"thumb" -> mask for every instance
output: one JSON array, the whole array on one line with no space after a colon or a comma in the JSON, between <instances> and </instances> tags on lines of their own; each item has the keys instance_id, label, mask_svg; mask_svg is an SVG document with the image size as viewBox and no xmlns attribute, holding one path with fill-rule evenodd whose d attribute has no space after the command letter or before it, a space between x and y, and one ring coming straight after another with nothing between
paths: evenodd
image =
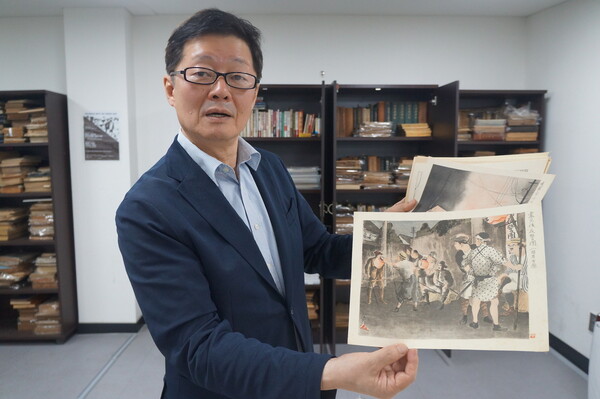
<instances>
[{"instance_id":1,"label":"thumb","mask_svg":"<svg viewBox=\"0 0 600 399\"><path fill-rule=\"evenodd\" d=\"M408 349L406 345L402 344L395 344L382 348L374 353L376 362L385 365L389 365L401 359L407 355Z\"/></svg>"}]
</instances>

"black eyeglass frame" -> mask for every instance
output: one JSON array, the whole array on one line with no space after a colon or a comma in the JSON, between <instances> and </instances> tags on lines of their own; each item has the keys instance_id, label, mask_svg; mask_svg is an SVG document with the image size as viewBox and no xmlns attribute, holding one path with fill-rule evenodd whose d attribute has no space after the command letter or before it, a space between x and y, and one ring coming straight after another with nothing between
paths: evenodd
<instances>
[{"instance_id":1,"label":"black eyeglass frame","mask_svg":"<svg viewBox=\"0 0 600 399\"><path fill-rule=\"evenodd\" d=\"M257 76L246 72L232 72L222 73L209 68L203 67L187 67L186 69L170 72L168 76L174 76L177 74L181 74L185 81L193 84L204 85L212 85L217 81L220 76L223 76L225 83L229 86L236 89L245 90L251 90L257 87L260 81ZM200 69L210 71L215 73L215 78L213 82L207 83L194 82L190 80L188 80L186 71L192 69ZM234 74L241 74L250 76L254 78L254 85L251 87L241 87L235 86L229 83L227 77Z\"/></svg>"}]
</instances>

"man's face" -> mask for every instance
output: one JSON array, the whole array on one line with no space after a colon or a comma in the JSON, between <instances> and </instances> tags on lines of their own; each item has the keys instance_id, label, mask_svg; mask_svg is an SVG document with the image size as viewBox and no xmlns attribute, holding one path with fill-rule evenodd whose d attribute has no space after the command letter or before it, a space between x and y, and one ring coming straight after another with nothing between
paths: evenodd
<instances>
[{"instance_id":1,"label":"man's face","mask_svg":"<svg viewBox=\"0 0 600 399\"><path fill-rule=\"evenodd\" d=\"M227 85L223 77L219 77L213 85L200 85L187 82L180 73L172 77L166 75L163 81L168 101L175 109L182 129L191 142L204 150L214 148L236 141L239 134L245 126L251 114L257 96L258 88L247 90L233 88ZM190 40L183 46L183 56L176 70L195 66L209 68L222 73L233 72L244 72L256 75L250 50L244 41L234 36L209 35Z\"/></svg>"}]
</instances>

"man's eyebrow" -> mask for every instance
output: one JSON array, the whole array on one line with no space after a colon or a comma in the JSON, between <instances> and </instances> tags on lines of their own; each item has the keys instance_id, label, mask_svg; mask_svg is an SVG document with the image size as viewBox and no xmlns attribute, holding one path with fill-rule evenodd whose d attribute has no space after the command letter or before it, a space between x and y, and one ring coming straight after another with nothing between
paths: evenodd
<instances>
[{"instance_id":1,"label":"man's eyebrow","mask_svg":"<svg viewBox=\"0 0 600 399\"><path fill-rule=\"evenodd\" d=\"M193 62L210 61L214 61L215 59L213 56L204 54L199 54L201 55L194 56L192 59ZM246 59L239 57L235 57L231 59L231 61L245 65L250 66L250 65Z\"/></svg>"}]
</instances>

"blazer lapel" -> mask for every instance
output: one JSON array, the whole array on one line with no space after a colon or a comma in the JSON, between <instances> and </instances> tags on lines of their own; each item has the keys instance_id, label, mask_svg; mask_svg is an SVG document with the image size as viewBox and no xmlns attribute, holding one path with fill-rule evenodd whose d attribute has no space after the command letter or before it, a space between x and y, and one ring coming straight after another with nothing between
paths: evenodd
<instances>
[{"instance_id":1,"label":"blazer lapel","mask_svg":"<svg viewBox=\"0 0 600 399\"><path fill-rule=\"evenodd\" d=\"M242 221L218 188L203 170L193 161L179 144L175 142L168 151L167 156L170 176L180 182L178 190L184 199L189 202L194 209L240 254L273 289L277 291L275 284L256 243L246 224Z\"/></svg>"},{"instance_id":2,"label":"blazer lapel","mask_svg":"<svg viewBox=\"0 0 600 399\"><path fill-rule=\"evenodd\" d=\"M271 174L266 173L267 169L265 165L266 161L262 160L257 171L250 169L265 204L274 232L277 243L286 293L286 298L293 298L293 291L294 285L290 279L291 274L288 268L294 263L290 257L291 251L288 247L288 237L286 233L288 231L285 216L287 209L282 209L281 204L286 202L281 200L281 191L278 187Z\"/></svg>"}]
</instances>

